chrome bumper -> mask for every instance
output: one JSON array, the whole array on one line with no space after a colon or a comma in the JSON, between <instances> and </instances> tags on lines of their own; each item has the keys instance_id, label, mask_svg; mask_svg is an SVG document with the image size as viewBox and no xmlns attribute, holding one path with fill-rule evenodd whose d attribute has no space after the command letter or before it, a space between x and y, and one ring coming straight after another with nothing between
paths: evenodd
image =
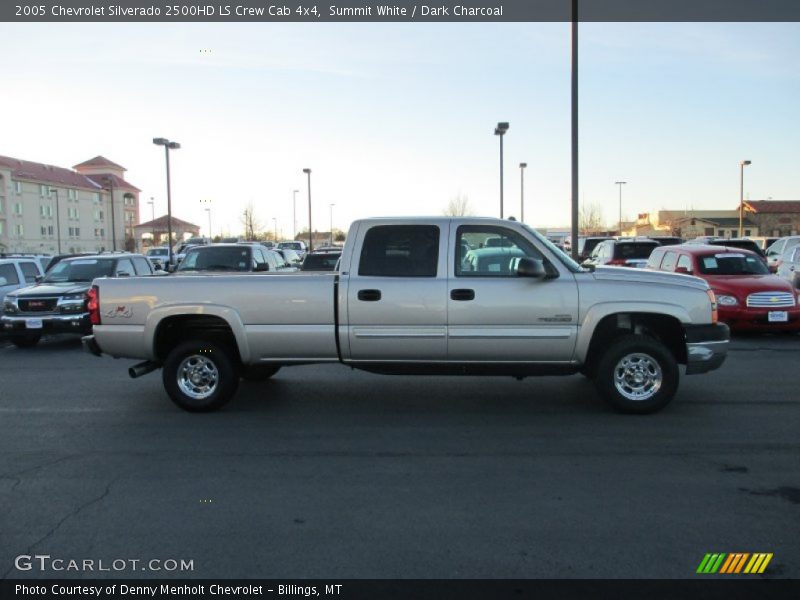
<instances>
[{"instance_id":1,"label":"chrome bumper","mask_svg":"<svg viewBox=\"0 0 800 600\"><path fill-rule=\"evenodd\" d=\"M730 337L730 331L727 325L720 323L715 325L686 327L686 339L687 357L686 374L700 374L719 368L723 363L727 355Z\"/></svg>"}]
</instances>

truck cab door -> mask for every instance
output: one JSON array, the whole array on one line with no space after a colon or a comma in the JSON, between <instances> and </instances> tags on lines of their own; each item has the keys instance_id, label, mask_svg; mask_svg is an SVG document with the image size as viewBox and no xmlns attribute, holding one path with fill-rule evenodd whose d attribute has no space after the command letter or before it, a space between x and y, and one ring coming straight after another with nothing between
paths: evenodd
<instances>
[{"instance_id":1,"label":"truck cab door","mask_svg":"<svg viewBox=\"0 0 800 600\"><path fill-rule=\"evenodd\" d=\"M343 358L355 361L390 362L395 361L438 362L446 359L447 349L446 327L447 293L446 265L448 230L448 223L430 224L397 224L393 221L385 224L379 223L358 231L355 249L360 249L359 257L354 256L349 273L342 273L346 286L346 332L350 356L345 353Z\"/></svg>"},{"instance_id":2,"label":"truck cab door","mask_svg":"<svg viewBox=\"0 0 800 600\"><path fill-rule=\"evenodd\" d=\"M567 270L561 271L551 263L547 265L548 276L538 278L518 276L517 265L522 257L544 260L542 252L523 234L511 228L497 225L455 225L451 226L451 247L457 249L450 267L451 276L448 281L448 360L455 362L568 362L572 360L577 336L578 312L578 290L574 276Z\"/></svg>"}]
</instances>

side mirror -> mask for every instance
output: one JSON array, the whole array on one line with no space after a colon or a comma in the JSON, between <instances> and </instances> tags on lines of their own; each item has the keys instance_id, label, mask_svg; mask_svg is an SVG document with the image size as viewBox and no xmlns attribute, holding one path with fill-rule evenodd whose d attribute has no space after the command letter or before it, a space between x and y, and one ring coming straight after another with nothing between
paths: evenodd
<instances>
[{"instance_id":1,"label":"side mirror","mask_svg":"<svg viewBox=\"0 0 800 600\"><path fill-rule=\"evenodd\" d=\"M686 274L691 274L691 272L687 267L679 266L681 267L676 267L675 272L674 270L675 273Z\"/></svg>"},{"instance_id":2,"label":"side mirror","mask_svg":"<svg viewBox=\"0 0 800 600\"><path fill-rule=\"evenodd\" d=\"M542 260L534 259L526 257L521 257L518 262L516 272L519 277L540 278L544 278L546 275L546 271Z\"/></svg>"},{"instance_id":3,"label":"side mirror","mask_svg":"<svg viewBox=\"0 0 800 600\"><path fill-rule=\"evenodd\" d=\"M43 279L43 276L41 275L36 275L35 278L34 277L36 283L40 283ZM3 277L2 279L3 283L0 283L0 285L6 285L6 281Z\"/></svg>"}]
</instances>

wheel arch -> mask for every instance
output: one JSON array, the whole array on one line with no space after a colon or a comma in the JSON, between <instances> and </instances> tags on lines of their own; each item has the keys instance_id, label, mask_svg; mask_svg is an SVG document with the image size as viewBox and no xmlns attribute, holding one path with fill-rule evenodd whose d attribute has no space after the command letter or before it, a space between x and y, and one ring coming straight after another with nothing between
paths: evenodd
<instances>
[{"instance_id":1,"label":"wheel arch","mask_svg":"<svg viewBox=\"0 0 800 600\"><path fill-rule=\"evenodd\" d=\"M187 311L185 307L181 307L180 311L171 311L164 314L150 314L146 326L146 339L152 339L151 353L154 359L163 362L171 350L182 342L192 339L199 339L230 347L235 353L234 359L242 365L250 360L249 350L243 324L234 311L225 307L211 307L203 306Z\"/></svg>"}]
</instances>

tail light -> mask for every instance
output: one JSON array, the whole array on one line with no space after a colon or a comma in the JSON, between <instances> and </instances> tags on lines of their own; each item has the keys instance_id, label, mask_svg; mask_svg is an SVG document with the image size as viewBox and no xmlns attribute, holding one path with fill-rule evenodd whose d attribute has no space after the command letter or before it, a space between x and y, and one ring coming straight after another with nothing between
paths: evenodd
<instances>
[{"instance_id":1,"label":"tail light","mask_svg":"<svg viewBox=\"0 0 800 600\"><path fill-rule=\"evenodd\" d=\"M99 288L96 286L92 286L86 295L87 297L86 306L90 316L90 321L92 325L101 325L100 310L99 305L100 301L99 294Z\"/></svg>"},{"instance_id":2,"label":"tail light","mask_svg":"<svg viewBox=\"0 0 800 600\"><path fill-rule=\"evenodd\" d=\"M613 259L609 261L608 265L619 266L627 266L626 260L622 259Z\"/></svg>"},{"instance_id":3,"label":"tail light","mask_svg":"<svg viewBox=\"0 0 800 600\"><path fill-rule=\"evenodd\" d=\"M706 291L708 296L711 303L712 314L711 315L712 319L712 323L715 324L718 322L718 316L717 303L715 293L710 289Z\"/></svg>"}]
</instances>

